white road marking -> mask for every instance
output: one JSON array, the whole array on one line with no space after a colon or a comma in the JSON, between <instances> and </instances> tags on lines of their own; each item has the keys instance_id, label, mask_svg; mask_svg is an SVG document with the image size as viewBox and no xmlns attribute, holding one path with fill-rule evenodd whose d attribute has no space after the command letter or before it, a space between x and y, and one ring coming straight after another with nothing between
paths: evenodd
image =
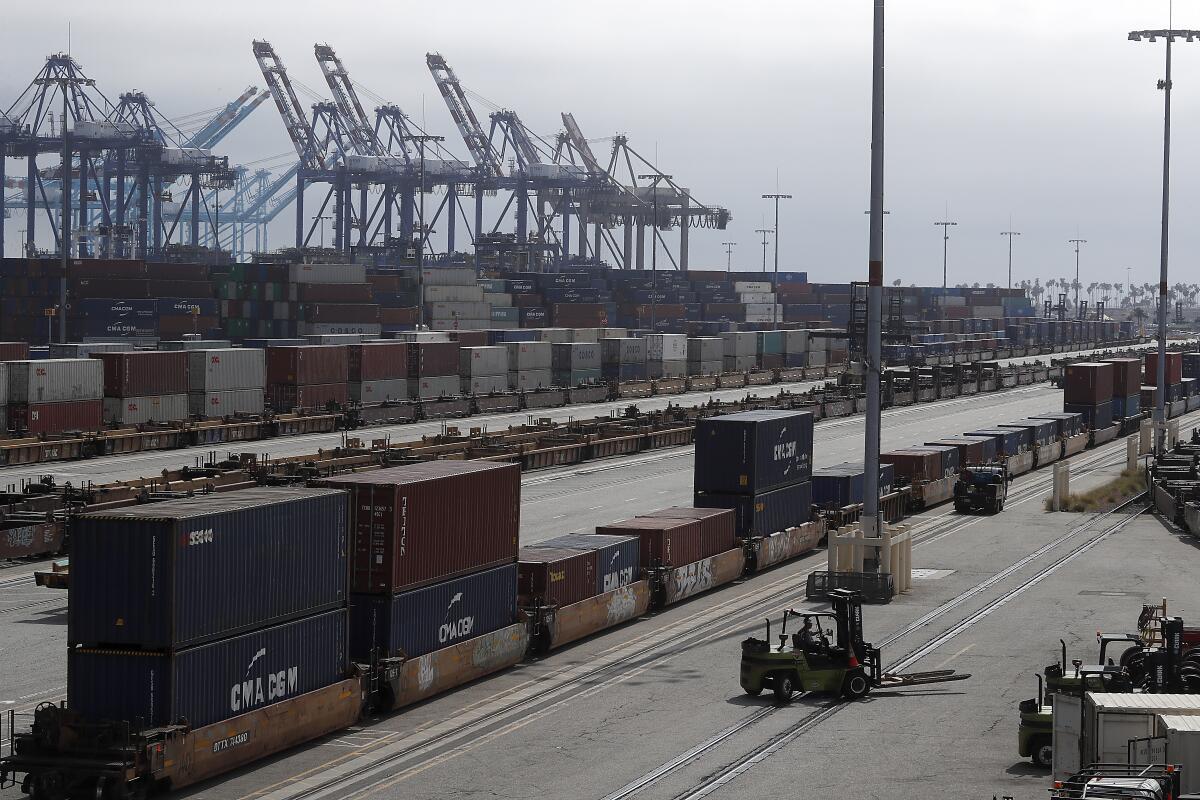
<instances>
[{"instance_id":1,"label":"white road marking","mask_svg":"<svg viewBox=\"0 0 1200 800\"><path fill-rule=\"evenodd\" d=\"M940 663L935 666L933 670L939 670L944 668L952 661L959 656L965 653L974 647L976 643L970 643L948 657Z\"/></svg>"}]
</instances>

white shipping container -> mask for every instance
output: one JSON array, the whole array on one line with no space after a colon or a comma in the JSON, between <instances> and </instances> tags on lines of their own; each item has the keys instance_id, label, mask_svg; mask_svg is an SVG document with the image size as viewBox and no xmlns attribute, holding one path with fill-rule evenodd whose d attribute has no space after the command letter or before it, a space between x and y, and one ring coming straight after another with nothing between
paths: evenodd
<instances>
[{"instance_id":1,"label":"white shipping container","mask_svg":"<svg viewBox=\"0 0 1200 800\"><path fill-rule=\"evenodd\" d=\"M734 291L739 294L749 292L769 293L773 291L773 287L771 281L736 281L733 285Z\"/></svg>"},{"instance_id":2,"label":"white shipping container","mask_svg":"<svg viewBox=\"0 0 1200 800\"><path fill-rule=\"evenodd\" d=\"M482 300L494 308L506 308L513 306L512 295L507 293L498 293L484 292L482 295Z\"/></svg>"},{"instance_id":3,"label":"white shipping container","mask_svg":"<svg viewBox=\"0 0 1200 800\"><path fill-rule=\"evenodd\" d=\"M675 361L686 360L688 356L688 337L684 334L649 334L644 337L646 342L647 362Z\"/></svg>"},{"instance_id":4,"label":"white shipping container","mask_svg":"<svg viewBox=\"0 0 1200 800\"><path fill-rule=\"evenodd\" d=\"M92 353L113 352L122 352L130 350L133 346L128 342L85 342L81 343L51 343L48 348L49 359L88 358Z\"/></svg>"},{"instance_id":5,"label":"white shipping container","mask_svg":"<svg viewBox=\"0 0 1200 800\"><path fill-rule=\"evenodd\" d=\"M739 302L746 304L774 304L776 301L775 293L769 292L744 292L738 294Z\"/></svg>"},{"instance_id":6,"label":"white shipping container","mask_svg":"<svg viewBox=\"0 0 1200 800\"><path fill-rule=\"evenodd\" d=\"M445 302L452 303L477 303L484 302L485 298L482 288L476 285L431 285L423 287L424 302L429 303Z\"/></svg>"},{"instance_id":7,"label":"white shipping container","mask_svg":"<svg viewBox=\"0 0 1200 800\"><path fill-rule=\"evenodd\" d=\"M366 281L366 265L356 264L289 264L288 279L290 283L356 283L360 284Z\"/></svg>"},{"instance_id":8,"label":"white shipping container","mask_svg":"<svg viewBox=\"0 0 1200 800\"><path fill-rule=\"evenodd\" d=\"M806 330L788 330L784 332L784 354L796 354L809 352L810 346L810 333Z\"/></svg>"},{"instance_id":9,"label":"white shipping container","mask_svg":"<svg viewBox=\"0 0 1200 800\"><path fill-rule=\"evenodd\" d=\"M808 357L808 367L822 367L827 366L828 358L827 350L809 350Z\"/></svg>"},{"instance_id":10,"label":"white shipping container","mask_svg":"<svg viewBox=\"0 0 1200 800\"><path fill-rule=\"evenodd\" d=\"M524 391L530 391L542 388L548 388L554 385L552 371L548 369L510 371L508 375L508 386L513 389Z\"/></svg>"},{"instance_id":11,"label":"white shipping container","mask_svg":"<svg viewBox=\"0 0 1200 800\"><path fill-rule=\"evenodd\" d=\"M392 378L348 383L351 400L362 403L375 403L389 401L404 400L408 398L408 380L403 378Z\"/></svg>"},{"instance_id":12,"label":"white shipping container","mask_svg":"<svg viewBox=\"0 0 1200 800\"><path fill-rule=\"evenodd\" d=\"M425 304L429 311L428 316L433 319L445 320L462 319L486 319L490 321L491 307L487 303L479 302L444 302L438 301Z\"/></svg>"},{"instance_id":13,"label":"white shipping container","mask_svg":"<svg viewBox=\"0 0 1200 800\"><path fill-rule=\"evenodd\" d=\"M552 355L554 344L547 342L509 342L504 345L508 353L508 368L512 371L537 370L549 370L552 366Z\"/></svg>"},{"instance_id":14,"label":"white shipping container","mask_svg":"<svg viewBox=\"0 0 1200 800\"><path fill-rule=\"evenodd\" d=\"M757 355L757 337L755 332L724 332L719 335L724 342L723 357L728 358L732 357L753 356Z\"/></svg>"},{"instance_id":15,"label":"white shipping container","mask_svg":"<svg viewBox=\"0 0 1200 800\"><path fill-rule=\"evenodd\" d=\"M309 344L350 344L373 339L378 339L382 332L382 325L378 323L298 323L298 335L304 337Z\"/></svg>"},{"instance_id":16,"label":"white shipping container","mask_svg":"<svg viewBox=\"0 0 1200 800\"><path fill-rule=\"evenodd\" d=\"M421 271L420 279L424 290L436 286L476 286L476 275L474 270L470 268L426 268Z\"/></svg>"},{"instance_id":17,"label":"white shipping container","mask_svg":"<svg viewBox=\"0 0 1200 800\"><path fill-rule=\"evenodd\" d=\"M492 328L493 324L489 317L476 319L461 317L433 317L429 324L432 329L439 331L474 330L486 330Z\"/></svg>"},{"instance_id":18,"label":"white shipping container","mask_svg":"<svg viewBox=\"0 0 1200 800\"><path fill-rule=\"evenodd\" d=\"M263 389L266 384L265 350L254 348L229 348L227 349L198 350L188 351L188 366L189 392L215 392L233 389Z\"/></svg>"},{"instance_id":19,"label":"white shipping container","mask_svg":"<svg viewBox=\"0 0 1200 800\"><path fill-rule=\"evenodd\" d=\"M186 340L166 340L158 343L157 349L161 351L180 351L226 349L230 348L233 343L229 340L218 340L188 339ZM118 351L114 349L106 352ZM102 352L93 350L90 352ZM124 349L128 349L127 345Z\"/></svg>"},{"instance_id":20,"label":"white shipping container","mask_svg":"<svg viewBox=\"0 0 1200 800\"><path fill-rule=\"evenodd\" d=\"M753 370L757 365L757 360L755 355L744 356L726 357L722 359L722 372L743 372Z\"/></svg>"},{"instance_id":21,"label":"white shipping container","mask_svg":"<svg viewBox=\"0 0 1200 800\"><path fill-rule=\"evenodd\" d=\"M744 303L748 322L751 315L760 316L766 316L769 322L774 313L779 321L783 321L783 305L767 302L765 303Z\"/></svg>"},{"instance_id":22,"label":"white shipping container","mask_svg":"<svg viewBox=\"0 0 1200 800\"><path fill-rule=\"evenodd\" d=\"M1183 794L1200 793L1200 716L1167 714L1156 716L1154 737L1134 743L1132 747L1132 764L1174 764L1182 766L1181 789Z\"/></svg>"},{"instance_id":23,"label":"white shipping container","mask_svg":"<svg viewBox=\"0 0 1200 800\"><path fill-rule=\"evenodd\" d=\"M31 361L7 361L8 403L28 403L57 402L73 400L95 400L103 398L103 363L98 359L81 358L77 359L50 359Z\"/></svg>"},{"instance_id":24,"label":"white shipping container","mask_svg":"<svg viewBox=\"0 0 1200 800\"><path fill-rule=\"evenodd\" d=\"M695 337L687 339L687 360L697 362L719 362L724 356L724 340L719 337Z\"/></svg>"},{"instance_id":25,"label":"white shipping container","mask_svg":"<svg viewBox=\"0 0 1200 800\"><path fill-rule=\"evenodd\" d=\"M647 359L646 340L637 338L606 338L601 341L601 348L603 364L645 364Z\"/></svg>"},{"instance_id":26,"label":"white shipping container","mask_svg":"<svg viewBox=\"0 0 1200 800\"><path fill-rule=\"evenodd\" d=\"M601 353L601 346L597 343L556 343L551 345L552 349L551 369L566 371L593 370L599 370L602 364Z\"/></svg>"},{"instance_id":27,"label":"white shipping container","mask_svg":"<svg viewBox=\"0 0 1200 800\"><path fill-rule=\"evenodd\" d=\"M111 422L124 425L132 425L150 422L170 422L186 420L189 415L189 394L173 394L169 395L117 398L105 397L103 401L103 418L106 423Z\"/></svg>"},{"instance_id":28,"label":"white shipping container","mask_svg":"<svg viewBox=\"0 0 1200 800\"><path fill-rule=\"evenodd\" d=\"M391 340L411 342L444 342L451 341L451 335L445 331L401 331L391 333Z\"/></svg>"},{"instance_id":29,"label":"white shipping container","mask_svg":"<svg viewBox=\"0 0 1200 800\"><path fill-rule=\"evenodd\" d=\"M262 414L264 409L264 390L260 388L242 388L229 390L202 392L189 392L188 397L189 415L194 417L213 418L220 418L237 414Z\"/></svg>"},{"instance_id":30,"label":"white shipping container","mask_svg":"<svg viewBox=\"0 0 1200 800\"><path fill-rule=\"evenodd\" d=\"M459 373L464 379L470 377L504 375L509 370L508 357L508 349L504 346L477 346L460 348L460 366Z\"/></svg>"},{"instance_id":31,"label":"white shipping container","mask_svg":"<svg viewBox=\"0 0 1200 800\"><path fill-rule=\"evenodd\" d=\"M608 334L605 329L592 327L594 328L582 328L570 329L570 336L566 341L577 343L589 343L598 344L601 338L611 337L613 338L626 336L623 330L618 334Z\"/></svg>"},{"instance_id":32,"label":"white shipping container","mask_svg":"<svg viewBox=\"0 0 1200 800\"><path fill-rule=\"evenodd\" d=\"M568 343L573 341L573 330L568 328L549 327L545 328L536 329L539 341L555 343Z\"/></svg>"},{"instance_id":33,"label":"white shipping container","mask_svg":"<svg viewBox=\"0 0 1200 800\"><path fill-rule=\"evenodd\" d=\"M688 362L684 359L674 359L676 360L652 361L647 361L647 376L652 379L661 378L682 377L688 375L687 366Z\"/></svg>"},{"instance_id":34,"label":"white shipping container","mask_svg":"<svg viewBox=\"0 0 1200 800\"><path fill-rule=\"evenodd\" d=\"M624 338L628 337L628 329L623 327L619 328L610 327L599 329L600 333L598 340L604 338ZM592 330L590 329L579 329L582 330Z\"/></svg>"},{"instance_id":35,"label":"white shipping container","mask_svg":"<svg viewBox=\"0 0 1200 800\"><path fill-rule=\"evenodd\" d=\"M436 399L440 397L456 397L460 392L460 378L456 375L452 376L427 377L409 380L409 398L414 399Z\"/></svg>"},{"instance_id":36,"label":"white shipping container","mask_svg":"<svg viewBox=\"0 0 1200 800\"><path fill-rule=\"evenodd\" d=\"M689 375L700 376L720 374L723 370L723 359L716 359L705 361L695 361L689 360L687 363L687 370Z\"/></svg>"},{"instance_id":37,"label":"white shipping container","mask_svg":"<svg viewBox=\"0 0 1200 800\"><path fill-rule=\"evenodd\" d=\"M1191 716L1200 715L1200 695L1135 693L1110 693L1088 692L1082 702L1082 714L1080 707L1080 698L1057 694L1054 699L1055 712L1052 745L1054 778L1063 779L1078 771L1082 752L1084 765L1098 762L1127 763L1130 740L1155 736L1158 715ZM1082 748L1079 740L1082 719Z\"/></svg>"},{"instance_id":38,"label":"white shipping container","mask_svg":"<svg viewBox=\"0 0 1200 800\"><path fill-rule=\"evenodd\" d=\"M463 394L484 395L508 391L509 386L508 373L497 375L462 376L461 381L461 390Z\"/></svg>"}]
</instances>

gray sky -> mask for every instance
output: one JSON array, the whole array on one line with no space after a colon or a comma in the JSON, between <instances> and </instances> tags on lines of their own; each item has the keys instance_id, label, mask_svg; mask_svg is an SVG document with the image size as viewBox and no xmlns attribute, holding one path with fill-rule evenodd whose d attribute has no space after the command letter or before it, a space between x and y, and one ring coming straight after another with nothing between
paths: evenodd
<instances>
[{"instance_id":1,"label":"gray sky","mask_svg":"<svg viewBox=\"0 0 1200 800\"><path fill-rule=\"evenodd\" d=\"M735 240L734 268L757 269L763 256L754 231L771 211L759 195L779 188L796 196L781 210L781 269L807 269L812 280L847 281L866 274L868 197L871 3L867 0L824 2L611 1L600 5L537 1L416 3L208 2L198 6L127 0L111 4L67 0L47 6L24 3L7 8L1 37L0 108L14 100L49 52L65 48L70 20L73 54L110 98L131 87L145 90L169 118L225 104L249 84L264 86L249 48L252 37L272 41L294 79L325 93L311 47L317 40L333 46L357 82L398 104L465 159L466 152L424 64L426 51L441 51L469 90L518 111L528 126L547 136L560 129L559 111L572 111L589 139L625 132L636 149L651 157L703 202L728 206L735 217L728 232L697 231L692 238L692 268L724 268L723 240ZM950 242L950 281L1005 282L1005 228L1016 228L1014 278L1061 277L1074 270L1070 238L1084 237L1083 281L1122 281L1129 266L1136 282L1154 281L1157 272L1162 122L1162 44L1127 42L1128 30L1167 26L1167 3L1106 0L892 0L888 6L887 281L941 283L941 231L932 224L947 212L958 222ZM1200 45L1179 44L1174 65L1173 280L1197 281L1192 253L1200 233L1193 221L1200 187L1190 179L1200 162ZM218 148L243 163L291 151L277 113L269 101ZM1181 1L1175 7L1175 27L1200 26L1200 0ZM274 246L290 238L291 216L285 211L272 233Z\"/></svg>"}]
</instances>

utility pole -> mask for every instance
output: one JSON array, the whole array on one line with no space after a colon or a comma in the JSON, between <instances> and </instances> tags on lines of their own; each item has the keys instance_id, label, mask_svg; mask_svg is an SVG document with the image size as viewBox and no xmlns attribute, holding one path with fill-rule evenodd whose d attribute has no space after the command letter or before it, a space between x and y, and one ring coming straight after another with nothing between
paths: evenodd
<instances>
[{"instance_id":1,"label":"utility pole","mask_svg":"<svg viewBox=\"0 0 1200 800\"><path fill-rule=\"evenodd\" d=\"M638 178L644 180L648 179L652 181L651 187L653 191L653 207L654 223L652 227L652 265L651 296L651 330L654 330L656 323L656 257L659 234L657 207L658 185L661 180L671 180L673 176L658 172L653 174L639 175Z\"/></svg>"},{"instance_id":2,"label":"utility pole","mask_svg":"<svg viewBox=\"0 0 1200 800\"><path fill-rule=\"evenodd\" d=\"M949 239L948 232L949 227L958 225L957 221L946 221L934 222L934 225L943 227L943 290L947 289L948 263L948 243Z\"/></svg>"},{"instance_id":3,"label":"utility pole","mask_svg":"<svg viewBox=\"0 0 1200 800\"><path fill-rule=\"evenodd\" d=\"M760 229L755 229L755 232L762 234L763 261L762 262L762 273L766 273L767 254L768 238L768 234L773 233L771 229L762 228Z\"/></svg>"},{"instance_id":4,"label":"utility pole","mask_svg":"<svg viewBox=\"0 0 1200 800\"><path fill-rule=\"evenodd\" d=\"M68 81L64 78L59 84L63 102L61 123L62 127L62 139L61 214L60 246L61 256L61 271L58 314L59 320L59 342L66 343L67 291L71 228L70 215L71 179L71 153L67 126L68 114ZM81 160L81 175L85 173L85 166ZM32 202L32 198L28 197L27 202ZM83 188L81 180L81 193Z\"/></svg>"},{"instance_id":5,"label":"utility pole","mask_svg":"<svg viewBox=\"0 0 1200 800\"><path fill-rule=\"evenodd\" d=\"M732 248L738 243L734 242L723 242L722 244L725 246L727 254L727 274L731 272L731 258Z\"/></svg>"},{"instance_id":6,"label":"utility pole","mask_svg":"<svg viewBox=\"0 0 1200 800\"><path fill-rule=\"evenodd\" d=\"M791 194L770 193L761 195L763 199L773 199L775 210L775 232L774 255L774 277L772 285L777 292L779 259L779 199L792 199ZM773 324L778 325L778 303L773 303Z\"/></svg>"},{"instance_id":7,"label":"utility pole","mask_svg":"<svg viewBox=\"0 0 1200 800\"><path fill-rule=\"evenodd\" d=\"M1012 245L1013 237L1021 235L1021 233L1013 230L1001 231L1001 235L1007 237L1008 243L1008 273L1007 288L1012 289Z\"/></svg>"},{"instance_id":8,"label":"utility pole","mask_svg":"<svg viewBox=\"0 0 1200 800\"><path fill-rule=\"evenodd\" d=\"M1087 242L1087 240L1076 238L1068 240L1068 243L1074 244L1075 248L1075 258L1076 262L1075 269L1074 292L1074 302L1077 309L1079 306L1080 270L1080 245Z\"/></svg>"},{"instance_id":9,"label":"utility pole","mask_svg":"<svg viewBox=\"0 0 1200 800\"><path fill-rule=\"evenodd\" d=\"M867 311L867 323L865 375L867 404L865 419L864 462L864 506L862 516L864 537L879 539L878 566L880 573L886 575L891 573L890 533L882 522L879 511L879 468L881 413L880 381L881 375L881 327L884 272L884 114L884 0L874 0L873 29L871 150Z\"/></svg>"},{"instance_id":10,"label":"utility pole","mask_svg":"<svg viewBox=\"0 0 1200 800\"><path fill-rule=\"evenodd\" d=\"M1164 451L1166 418L1165 409L1166 392L1165 375L1166 335L1168 292L1168 237L1171 114L1171 89L1172 43L1176 37L1184 38L1189 43L1200 37L1200 30L1177 30L1169 28L1165 30L1132 31L1127 38L1132 41L1141 41L1143 37L1154 43L1159 36L1166 40L1165 78L1158 82L1158 88L1164 91L1164 128L1160 257L1160 268L1158 310L1158 351L1156 384L1159 398L1154 413L1156 432L1156 448L1159 453Z\"/></svg>"}]
</instances>

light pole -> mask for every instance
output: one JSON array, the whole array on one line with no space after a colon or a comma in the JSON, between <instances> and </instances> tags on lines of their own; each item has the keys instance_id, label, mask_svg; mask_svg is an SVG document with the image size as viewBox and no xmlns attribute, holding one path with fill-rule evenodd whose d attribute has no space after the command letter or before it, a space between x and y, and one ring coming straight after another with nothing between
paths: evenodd
<instances>
[{"instance_id":1,"label":"light pole","mask_svg":"<svg viewBox=\"0 0 1200 800\"><path fill-rule=\"evenodd\" d=\"M777 292L779 259L779 199L793 199L791 194L770 193L761 195L763 199L773 199L775 210L775 223L774 227L775 231L774 256L774 277L772 285ZM777 325L778 304L773 302L773 325Z\"/></svg>"},{"instance_id":2,"label":"light pole","mask_svg":"<svg viewBox=\"0 0 1200 800\"><path fill-rule=\"evenodd\" d=\"M1068 240L1068 243L1074 244L1075 248L1075 257L1076 263L1075 267L1074 292L1074 301L1077 310L1079 305L1080 271L1080 245L1087 242L1087 240L1076 238Z\"/></svg>"},{"instance_id":3,"label":"light pole","mask_svg":"<svg viewBox=\"0 0 1200 800\"><path fill-rule=\"evenodd\" d=\"M880 380L881 376L881 326L884 273L884 112L884 0L874 0L873 29L871 147L869 234L865 387L867 401L864 444L864 506L862 516L864 537L879 541L877 563L880 574L891 574L890 533L879 516L879 465L881 418Z\"/></svg>"},{"instance_id":4,"label":"light pole","mask_svg":"<svg viewBox=\"0 0 1200 800\"><path fill-rule=\"evenodd\" d=\"M762 262L762 273L766 273L767 252L768 240L768 234L773 233L772 229L761 228L759 229L755 229L755 232L762 234L763 261Z\"/></svg>"},{"instance_id":5,"label":"light pole","mask_svg":"<svg viewBox=\"0 0 1200 800\"><path fill-rule=\"evenodd\" d=\"M424 325L424 309L423 274L425 242L428 232L425 221L424 205L425 183L425 146L427 142L438 142L443 141L444 137L426 134L410 135L410 140L418 143L419 149L419 207L418 214L420 223L417 254L418 284L417 301L417 330L421 330Z\"/></svg>"},{"instance_id":6,"label":"light pole","mask_svg":"<svg viewBox=\"0 0 1200 800\"><path fill-rule=\"evenodd\" d=\"M652 269L651 292L651 330L655 330L656 320L656 259L659 225L657 210L658 185L661 180L671 180L674 176L659 172L653 174L639 175L638 178L642 180L651 180L654 222L652 229Z\"/></svg>"},{"instance_id":7,"label":"light pole","mask_svg":"<svg viewBox=\"0 0 1200 800\"><path fill-rule=\"evenodd\" d=\"M1165 30L1132 31L1127 37L1132 41L1141 41L1144 37L1153 43L1161 36L1166 40L1165 77L1158 82L1158 88L1164 90L1164 129L1159 290L1157 383L1158 399L1154 414L1157 431L1156 442L1160 454L1165 443L1165 369L1168 267L1169 176L1170 158L1171 92L1172 87L1171 70L1172 43L1176 37L1181 37L1190 43L1200 36L1200 30L1178 30L1169 28Z\"/></svg>"},{"instance_id":8,"label":"light pole","mask_svg":"<svg viewBox=\"0 0 1200 800\"><path fill-rule=\"evenodd\" d=\"M1013 237L1021 235L1021 233L1013 230L1009 230L1001 232L1001 235L1007 237L1008 243L1008 273L1007 288L1012 289L1012 245Z\"/></svg>"},{"instance_id":9,"label":"light pole","mask_svg":"<svg viewBox=\"0 0 1200 800\"><path fill-rule=\"evenodd\" d=\"M725 246L727 254L727 274L731 272L731 258L732 248L738 243L734 242L723 242L722 244Z\"/></svg>"},{"instance_id":10,"label":"light pole","mask_svg":"<svg viewBox=\"0 0 1200 800\"><path fill-rule=\"evenodd\" d=\"M943 290L947 289L948 263L948 244L949 238L948 231L949 227L957 226L958 222L946 220L933 223L936 226L941 226L943 230Z\"/></svg>"}]
</instances>

